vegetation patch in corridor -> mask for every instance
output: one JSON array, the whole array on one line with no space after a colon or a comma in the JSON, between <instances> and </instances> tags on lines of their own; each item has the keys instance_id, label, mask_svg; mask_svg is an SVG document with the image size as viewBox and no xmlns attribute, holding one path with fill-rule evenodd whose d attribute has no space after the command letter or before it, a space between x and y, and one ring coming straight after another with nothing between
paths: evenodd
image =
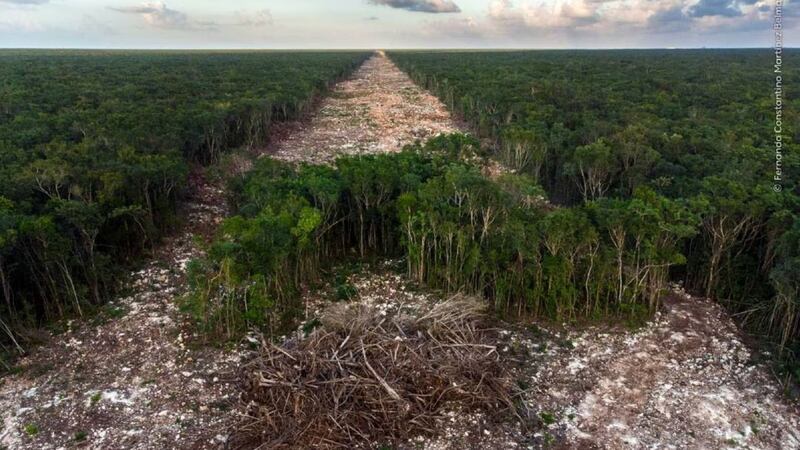
<instances>
[{"instance_id":1,"label":"vegetation patch in corridor","mask_svg":"<svg viewBox=\"0 0 800 450\"><path fill-rule=\"evenodd\" d=\"M190 278L192 291L184 306L205 330L215 336L233 339L254 326L276 336L292 326L302 308L300 286L318 280L323 267L346 255L404 256L408 276L421 284L448 292L471 293L487 299L494 310L504 316L543 317L561 321L609 317L638 318L654 312L667 286L669 266L683 262L679 249L684 239L693 236L700 220L690 204L670 200L642 186L631 199L601 199L573 207L554 207L545 201L544 192L530 176L516 174L484 175L478 140L456 134L430 139L425 145L409 146L401 153L339 158L333 166L290 165L264 157L247 176L237 181L233 193L238 214L225 221L206 258L193 262Z\"/></svg>"}]
</instances>

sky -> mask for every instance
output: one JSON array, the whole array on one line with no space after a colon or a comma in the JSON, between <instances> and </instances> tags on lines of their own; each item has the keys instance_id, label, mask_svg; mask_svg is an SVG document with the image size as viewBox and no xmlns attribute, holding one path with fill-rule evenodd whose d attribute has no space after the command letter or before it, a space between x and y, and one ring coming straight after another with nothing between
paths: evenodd
<instances>
[{"instance_id":1,"label":"sky","mask_svg":"<svg viewBox=\"0 0 800 450\"><path fill-rule=\"evenodd\" d=\"M0 48L244 48L558 48L772 47L774 43L773 26L776 0L176 0L150 1L123 0L0 0ZM783 0L784 46L800 46L800 0Z\"/></svg>"}]
</instances>

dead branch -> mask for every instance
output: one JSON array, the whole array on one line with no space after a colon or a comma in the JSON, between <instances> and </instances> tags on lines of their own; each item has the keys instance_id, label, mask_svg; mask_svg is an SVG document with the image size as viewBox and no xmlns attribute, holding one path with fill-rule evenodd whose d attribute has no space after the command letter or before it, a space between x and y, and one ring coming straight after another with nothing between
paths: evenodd
<instances>
[{"instance_id":1,"label":"dead branch","mask_svg":"<svg viewBox=\"0 0 800 450\"><path fill-rule=\"evenodd\" d=\"M514 385L495 351L493 331L484 326L483 306L479 301L457 296L440 303L416 319L403 315L382 317L375 309L361 305L340 304L330 308L321 320L322 326L306 337L288 342L282 346L264 345L258 357L244 367L241 377L245 417L232 433L231 448L244 449L260 448L281 449L308 448L338 449L351 448L369 448L384 444L401 442L415 436L434 433L437 422L448 409L464 408L489 412L495 417L515 414Z\"/></svg>"}]
</instances>

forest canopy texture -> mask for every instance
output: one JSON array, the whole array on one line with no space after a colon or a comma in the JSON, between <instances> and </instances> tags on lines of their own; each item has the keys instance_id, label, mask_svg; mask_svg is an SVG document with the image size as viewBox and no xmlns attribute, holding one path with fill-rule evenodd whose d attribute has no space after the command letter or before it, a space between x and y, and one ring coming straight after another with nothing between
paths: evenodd
<instances>
[{"instance_id":1,"label":"forest canopy texture","mask_svg":"<svg viewBox=\"0 0 800 450\"><path fill-rule=\"evenodd\" d=\"M259 52L19 51L0 51L0 245L1 325L4 338L12 337L11 327L19 330L71 315L83 315L83 310L100 304L113 294L123 267L155 243L161 234L176 221L176 206L186 188L190 164L215 162L226 149L264 145L275 122L295 119L310 108L314 99L368 58L369 52Z\"/></svg>"},{"instance_id":2,"label":"forest canopy texture","mask_svg":"<svg viewBox=\"0 0 800 450\"><path fill-rule=\"evenodd\" d=\"M675 249L680 255L670 270L670 279L683 282L692 291L721 301L756 335L774 340L785 354L799 351L800 330L800 206L798 140L800 118L794 105L797 93L783 91L781 190L776 189L774 58L770 51L756 50L674 50L498 52L392 52L389 56L418 82L432 91L494 144L496 157L504 164L537 180L557 204L582 208L597 202L627 202L641 197L641 189L686 207L692 215L692 229L681 230ZM611 238L611 248L629 249L639 244L637 220L651 221L627 206L618 213L603 216L621 230ZM796 67L784 65L783 84L796 81ZM800 56L796 51L788 50L786 61Z\"/></svg>"}]
</instances>

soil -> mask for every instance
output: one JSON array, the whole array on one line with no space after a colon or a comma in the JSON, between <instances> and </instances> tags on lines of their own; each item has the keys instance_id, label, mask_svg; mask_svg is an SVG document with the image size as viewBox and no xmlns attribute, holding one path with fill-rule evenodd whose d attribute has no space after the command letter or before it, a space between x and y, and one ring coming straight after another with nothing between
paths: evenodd
<instances>
[{"instance_id":1,"label":"soil","mask_svg":"<svg viewBox=\"0 0 800 450\"><path fill-rule=\"evenodd\" d=\"M789 403L761 357L747 347L737 327L720 305L706 299L690 296L677 285L663 301L662 311L636 331L598 327L579 329L563 328L556 333L540 326L533 334L530 329L512 336L511 354L540 353L521 373L530 389L525 401L540 415L553 419L538 433L542 442L550 441L560 448L681 448L702 449L737 448L785 449L800 448L800 418L796 404Z\"/></svg>"},{"instance_id":2,"label":"soil","mask_svg":"<svg viewBox=\"0 0 800 450\"><path fill-rule=\"evenodd\" d=\"M409 449L618 448L800 448L800 410L781 394L779 385L743 341L742 335L720 306L705 299L691 297L675 286L658 315L638 329L541 324L499 324L498 350L525 392L520 401L531 413L524 423L453 408L441 418L437 436L421 436L400 447ZM25 449L94 448L102 449L178 449L223 448L239 411L235 374L251 343L223 348L204 346L176 305L185 288L186 264L203 253L195 238L208 238L227 213L221 182L208 181L199 171L194 177L194 193L185 208L186 228L163 243L153 260L131 275L127 290L92 321L76 321L19 362L19 371L0 380L0 448ZM329 163L339 155L398 151L403 145L462 128L436 98L419 88L379 52L321 102L319 112L307 120L287 125L276 142L263 151L292 162ZM394 260L357 270L349 279L358 291L353 301L367 302L389 311L422 312L442 295L415 288L399 272L403 265ZM306 301L309 321L321 314L333 296L330 287L309 293Z\"/></svg>"},{"instance_id":3,"label":"soil","mask_svg":"<svg viewBox=\"0 0 800 450\"><path fill-rule=\"evenodd\" d=\"M272 145L269 152L278 159L316 164L329 163L343 155L353 155L400 151L404 145L418 141L422 142L435 135L463 130L438 99L416 85L406 74L402 72L383 54L379 52L363 64L350 79L339 83L321 103L318 112L308 121L296 123L286 134L285 138L277 141Z\"/></svg>"},{"instance_id":4,"label":"soil","mask_svg":"<svg viewBox=\"0 0 800 450\"><path fill-rule=\"evenodd\" d=\"M203 346L179 310L176 301L185 290L186 264L202 254L195 239L207 238L227 213L223 192L216 183L209 181L200 170L194 170L191 176L195 190L184 207L185 229L162 244L151 261L132 274L124 294L110 303L91 321L71 321L64 332L50 335L49 342L18 362L18 373L0 379L0 445L10 449L102 448L107 449L153 449L214 447L224 440L238 394L234 374L242 352Z\"/></svg>"}]
</instances>

